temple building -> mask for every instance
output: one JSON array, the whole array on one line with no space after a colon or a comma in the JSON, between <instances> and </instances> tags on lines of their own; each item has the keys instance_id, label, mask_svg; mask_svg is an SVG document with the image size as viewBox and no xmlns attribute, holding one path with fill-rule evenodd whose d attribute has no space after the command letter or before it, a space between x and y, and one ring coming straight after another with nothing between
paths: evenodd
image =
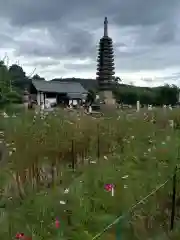
<instances>
[{"instance_id":1,"label":"temple building","mask_svg":"<svg viewBox=\"0 0 180 240\"><path fill-rule=\"evenodd\" d=\"M107 104L113 104L116 102L115 101L112 94L112 90L114 85L114 81L115 77L114 78L115 71L114 62L114 58L113 43L112 39L108 36L108 22L107 17L105 17L104 24L104 35L100 40L99 44L99 48L97 62L97 71L96 76L97 74L97 79L100 96L101 99Z\"/></svg>"},{"instance_id":2,"label":"temple building","mask_svg":"<svg viewBox=\"0 0 180 240\"><path fill-rule=\"evenodd\" d=\"M46 102L52 102L54 101L57 105L63 103L67 105L69 104L69 101L74 102L72 101L80 102L84 102L82 101L86 99L87 94L87 90L84 89L80 83L74 82L49 81L37 80L32 80L31 84L29 88L30 96L31 100L37 102L37 105L41 106L42 105L46 105Z\"/></svg>"}]
</instances>

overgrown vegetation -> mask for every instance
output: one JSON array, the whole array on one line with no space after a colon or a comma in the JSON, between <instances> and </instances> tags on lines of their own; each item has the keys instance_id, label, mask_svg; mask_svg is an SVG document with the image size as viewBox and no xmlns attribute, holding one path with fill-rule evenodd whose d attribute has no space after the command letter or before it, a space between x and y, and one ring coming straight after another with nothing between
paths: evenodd
<instances>
[{"instance_id":1,"label":"overgrown vegetation","mask_svg":"<svg viewBox=\"0 0 180 240\"><path fill-rule=\"evenodd\" d=\"M19 66L15 64L9 67L2 61L0 61L0 106L1 108L7 105L8 104L17 103L21 103L22 101L22 93L24 89L24 88L28 86L29 80L26 76L22 68Z\"/></svg>"},{"instance_id":2,"label":"overgrown vegetation","mask_svg":"<svg viewBox=\"0 0 180 240\"><path fill-rule=\"evenodd\" d=\"M17 232L22 232L33 239L75 239L91 239L107 225L111 223L117 216L127 212L130 207L166 180L173 171L175 166L179 163L178 152L180 142L179 137L179 110L167 111L157 111L126 114L122 112L108 118L94 119L90 117L61 112L38 115L31 113L21 114L17 117L1 118L1 140L8 149L7 154L1 155L0 186L1 191L0 200L0 221L1 225L0 232L0 240L13 239ZM124 239L169 239L166 235L171 235L171 239L179 239L178 220L179 209L178 200L180 196L178 190L177 203L176 228L173 233L168 233L170 220L172 184L171 179L164 187L141 204L117 224L104 233L98 239L115 239L115 235L118 231ZM105 191L103 186L107 183L115 183L115 197ZM55 226L55 218L59 218L60 226L57 230ZM175 120L175 128L171 128L169 120Z\"/></svg>"},{"instance_id":3,"label":"overgrown vegetation","mask_svg":"<svg viewBox=\"0 0 180 240\"><path fill-rule=\"evenodd\" d=\"M179 110L154 110L150 112L130 113L118 112L108 118L95 119L88 116L78 116L74 114L58 112L47 114L22 113L22 109L14 108L13 104L21 102L24 88L28 87L31 80L26 74L21 67L15 64L9 67L1 60L0 65L0 107L6 109L10 116L6 118L0 116L0 240L13 239L17 232L22 232L33 239L50 239L54 240L58 239L91 239L107 225L111 223L116 217L127 212L131 206L167 179L179 162L178 152L179 148L179 129L180 123ZM137 207L117 224L101 235L98 239L114 239L116 234L120 234L123 238L136 240L141 239L179 239L179 184L178 186L176 227L173 232L169 234L169 227L171 207L172 183L171 178L165 186ZM140 88L117 83L114 92L117 100L129 104L135 104L138 99L143 104L153 104L157 105L177 103L178 90L176 86L166 86L155 88ZM103 189L106 183L115 183L115 196L113 197ZM89 91L88 99L93 102L97 88L88 87ZM56 229L55 222L57 217L60 223L60 227ZM35 75L33 79L45 80L41 76ZM174 128L170 127L171 119L176 123Z\"/></svg>"},{"instance_id":4,"label":"overgrown vegetation","mask_svg":"<svg viewBox=\"0 0 180 240\"><path fill-rule=\"evenodd\" d=\"M132 86L123 85L119 85L117 89L114 92L117 100L121 102L123 102L127 104L135 104L139 99L141 103L146 105L151 104L159 106L161 106L164 104L168 104L175 105L178 101L179 91L178 87L174 85L170 85L166 84L166 85L154 88L144 88Z\"/></svg>"}]
</instances>

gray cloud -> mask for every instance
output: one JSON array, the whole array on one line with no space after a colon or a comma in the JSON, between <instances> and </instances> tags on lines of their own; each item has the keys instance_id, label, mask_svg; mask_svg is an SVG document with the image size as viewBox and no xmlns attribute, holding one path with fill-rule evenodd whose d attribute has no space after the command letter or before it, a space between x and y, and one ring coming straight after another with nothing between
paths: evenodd
<instances>
[{"instance_id":1,"label":"gray cloud","mask_svg":"<svg viewBox=\"0 0 180 240\"><path fill-rule=\"evenodd\" d=\"M162 22L168 18L171 18L174 13L176 13L179 2L178 0L153 0L149 1L139 0L118 0L106 1L106 3L102 0L96 0L88 1L78 0L74 3L69 0L54 0L50 2L49 0L40 0L35 2L28 0L15 0L17 1L9 0L5 0L1 2L0 10L1 16L8 17L10 18L13 24L22 26L29 25L40 24L47 25L45 24L59 21L63 23L67 21L67 19L75 20L79 20L83 21L94 18L100 18L106 14L116 23L124 26L125 25L131 26L134 25L149 25L156 24Z\"/></svg>"},{"instance_id":2,"label":"gray cloud","mask_svg":"<svg viewBox=\"0 0 180 240\"><path fill-rule=\"evenodd\" d=\"M16 50L16 56L20 56L22 55L26 56L43 57L53 56L55 58L59 57L59 52L56 47L57 46L48 45L50 46L43 46L39 43L32 41L18 41L18 44Z\"/></svg>"},{"instance_id":3,"label":"gray cloud","mask_svg":"<svg viewBox=\"0 0 180 240\"><path fill-rule=\"evenodd\" d=\"M176 83L175 82L180 80L180 72L178 72L176 73L162 77L156 77L156 80L159 81L164 81L170 84ZM167 81L171 80L170 81L170 82Z\"/></svg>"},{"instance_id":4,"label":"gray cloud","mask_svg":"<svg viewBox=\"0 0 180 240\"><path fill-rule=\"evenodd\" d=\"M174 21L170 21L168 22L164 22L158 26L153 39L153 42L157 44L166 44L174 42L176 39L176 33L178 29L177 28L176 23L172 22Z\"/></svg>"},{"instance_id":5,"label":"gray cloud","mask_svg":"<svg viewBox=\"0 0 180 240\"><path fill-rule=\"evenodd\" d=\"M91 64L83 64L83 63L81 64L77 64L73 63L69 64L64 64L64 67L69 70L69 69L73 70L71 69L82 71L82 70L86 70L90 71L89 70L93 71L96 67L96 62L91 62Z\"/></svg>"},{"instance_id":6,"label":"gray cloud","mask_svg":"<svg viewBox=\"0 0 180 240\"><path fill-rule=\"evenodd\" d=\"M94 43L92 34L85 30L76 28L72 28L67 30L61 31L61 33L56 30L58 29L50 28L49 33L51 37L51 41L48 43L43 44L43 43L38 42L36 39L32 40L26 40L21 41L21 40L17 41L18 45L16 49L16 53L18 56L23 55L27 55L45 57L51 57L64 59L69 58L75 58L77 57L81 59L89 57L93 52L95 56L95 43Z\"/></svg>"},{"instance_id":7,"label":"gray cloud","mask_svg":"<svg viewBox=\"0 0 180 240\"><path fill-rule=\"evenodd\" d=\"M179 51L180 36L179 31L180 26L179 22L180 0L153 0L149 1L141 0L113 0L104 2L104 0L90 0L92 1L77 0L73 2L69 0L55 0L51 1L47 0L32 1L28 0L6 0L0 1L0 15L4 20L4 25L0 27L0 48L14 48L16 57L23 56L33 58L32 64L40 66L51 66L59 61L60 63L67 59L73 61L63 66L69 71L77 69L87 71L96 72L95 60L97 52L96 45L103 32L102 29L104 16L108 16L110 28L109 31L113 38L114 42L116 68L118 72L125 71L130 72L144 70L152 71L157 70L162 71L166 68L172 68L179 72L180 68L179 64L180 60ZM85 64L75 64L78 59L91 59L89 65ZM30 35L30 30L40 30L37 35ZM48 57L52 59L50 62L42 60ZM27 37L20 37L20 34Z\"/></svg>"},{"instance_id":8,"label":"gray cloud","mask_svg":"<svg viewBox=\"0 0 180 240\"><path fill-rule=\"evenodd\" d=\"M26 63L23 65L27 66L31 66L33 65L39 67L43 67L41 66L46 67L51 66L55 66L60 64L60 61L56 59L46 58L39 58L41 59L30 60Z\"/></svg>"},{"instance_id":9,"label":"gray cloud","mask_svg":"<svg viewBox=\"0 0 180 240\"><path fill-rule=\"evenodd\" d=\"M165 20L170 19L171 19L176 12L177 12L177 8L179 5L179 1L177 0L171 0L173 1L165 0L150 0L152 1L137 0L131 1L133 0L129 0L125 1L120 1L119 8L119 15L116 9L114 16L113 18L116 23L124 26L125 25L132 26L139 25L143 26L148 25L155 25L165 21Z\"/></svg>"},{"instance_id":10,"label":"gray cloud","mask_svg":"<svg viewBox=\"0 0 180 240\"><path fill-rule=\"evenodd\" d=\"M11 37L6 34L4 34L0 33L0 44L1 48L6 46L10 44L12 44L13 40Z\"/></svg>"}]
</instances>

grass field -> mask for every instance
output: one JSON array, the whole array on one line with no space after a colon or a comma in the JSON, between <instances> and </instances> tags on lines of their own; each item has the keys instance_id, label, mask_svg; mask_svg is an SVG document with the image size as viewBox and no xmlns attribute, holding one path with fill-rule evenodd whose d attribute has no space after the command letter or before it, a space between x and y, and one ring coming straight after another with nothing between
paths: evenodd
<instances>
[{"instance_id":1,"label":"grass field","mask_svg":"<svg viewBox=\"0 0 180 240\"><path fill-rule=\"evenodd\" d=\"M88 116L80 116L62 112L40 115L29 112L15 117L0 117L0 132L1 149L4 143L8 151L3 150L0 165L0 240L15 239L16 232L21 232L35 240L58 240L62 239L85 240L92 240L95 235L112 222L122 213L126 216L110 228L97 239L103 240L116 239L116 235L120 233L122 240L155 239L159 240L166 239L179 239L180 233L178 229L180 212L180 188L179 179L180 173L177 174L177 197L175 227L173 232L169 232L171 210L172 178L167 182L161 189L140 204L130 213L126 214L134 204L147 195L172 175L175 167L180 162L178 153L180 144L180 110L167 111L158 110L147 112L133 113L117 112L113 116L95 119ZM115 184L115 195L105 191L103 186L108 183ZM60 227L55 226L56 217L59 221ZM174 127L170 126L173 119Z\"/></svg>"}]
</instances>

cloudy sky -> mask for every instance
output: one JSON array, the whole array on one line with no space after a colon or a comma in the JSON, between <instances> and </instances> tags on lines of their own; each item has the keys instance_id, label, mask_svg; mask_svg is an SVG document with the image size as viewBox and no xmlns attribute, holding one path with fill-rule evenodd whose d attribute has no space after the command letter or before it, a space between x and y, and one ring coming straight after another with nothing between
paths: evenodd
<instances>
[{"instance_id":1,"label":"cloudy sky","mask_svg":"<svg viewBox=\"0 0 180 240\"><path fill-rule=\"evenodd\" d=\"M103 25L104 17L107 16L109 23L109 36L112 37L114 43L116 75L122 78L124 83L131 83L136 85L151 86L167 83L180 85L180 0L90 0L29 0L0 0L0 58L8 56L9 64L14 63L19 63L29 75L36 68L35 73L39 74L47 79L51 79L57 77L85 77L95 78L96 70L96 59L98 43L103 34Z\"/></svg>"}]
</instances>

